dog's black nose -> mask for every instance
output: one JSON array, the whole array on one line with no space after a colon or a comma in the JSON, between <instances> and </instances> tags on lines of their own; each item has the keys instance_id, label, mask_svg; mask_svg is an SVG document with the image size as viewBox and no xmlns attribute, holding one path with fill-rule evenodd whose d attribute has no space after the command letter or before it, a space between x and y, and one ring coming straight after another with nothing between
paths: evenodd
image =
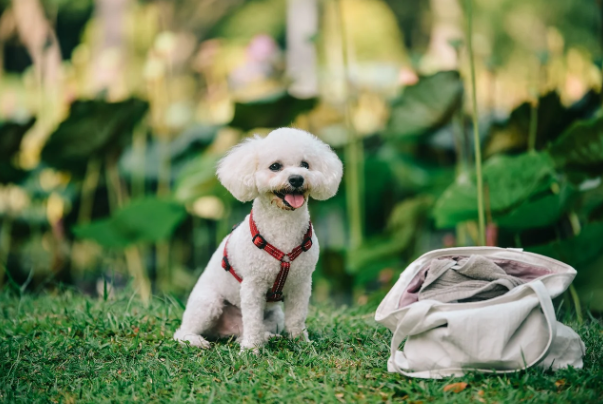
<instances>
[{"instance_id":1,"label":"dog's black nose","mask_svg":"<svg viewBox=\"0 0 603 404\"><path fill-rule=\"evenodd\" d=\"M302 186L304 182L304 178L302 176L298 175L293 175L289 177L288 180L291 185L296 188Z\"/></svg>"}]
</instances>

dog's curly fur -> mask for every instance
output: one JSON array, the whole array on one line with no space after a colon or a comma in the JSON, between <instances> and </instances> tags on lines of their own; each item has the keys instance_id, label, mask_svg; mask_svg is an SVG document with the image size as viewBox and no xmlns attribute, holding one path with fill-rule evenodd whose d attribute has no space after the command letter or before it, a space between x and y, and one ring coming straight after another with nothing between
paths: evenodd
<instances>
[{"instance_id":1,"label":"dog's curly fur","mask_svg":"<svg viewBox=\"0 0 603 404\"><path fill-rule=\"evenodd\" d=\"M311 275L315 268L319 254L318 239L313 234L313 247L293 261L283 291L285 298L283 311L281 303L266 303L266 295L280 270L280 263L266 252L256 247L251 240L248 216L231 234L228 246L229 261L244 281L240 283L220 266L226 239L220 244L190 295L180 328L175 332L174 339L207 349L210 343L203 337L238 336L242 349L258 349L271 336L285 329L290 336L308 339L305 323L311 291ZM323 201L336 194L343 172L342 163L330 147L309 133L291 128L281 128L273 131L264 138L255 136L234 147L219 163L217 171L218 178L234 197L243 202L253 200L254 219L261 234L270 243L285 253L300 245L309 224L308 197ZM303 204L296 208L287 202L287 193L303 195ZM293 187L291 177L303 177L303 185ZM281 166L275 171L274 162Z\"/></svg>"}]
</instances>

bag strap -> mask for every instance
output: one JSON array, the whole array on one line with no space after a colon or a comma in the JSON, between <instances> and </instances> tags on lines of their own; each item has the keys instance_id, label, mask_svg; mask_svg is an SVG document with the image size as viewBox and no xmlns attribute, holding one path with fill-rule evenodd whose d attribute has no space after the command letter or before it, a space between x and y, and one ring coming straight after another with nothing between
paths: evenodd
<instances>
[{"instance_id":1,"label":"bag strap","mask_svg":"<svg viewBox=\"0 0 603 404\"><path fill-rule=\"evenodd\" d=\"M425 327L424 320L436 301L431 300L426 300L417 302L409 306L406 313L399 322L397 327L393 334L391 344L391 353L390 360L395 370L399 373L407 374L399 368L395 361L397 349L404 339L411 335L415 335L425 331L432 327Z\"/></svg>"},{"instance_id":2,"label":"bag strap","mask_svg":"<svg viewBox=\"0 0 603 404\"><path fill-rule=\"evenodd\" d=\"M552 344L556 337L557 329L557 321L553 303L548 291L540 279L530 282L529 281L526 285L533 289L537 296L540 302L540 306L543 312L549 332L549 339L545 348L540 356L531 364L525 367L527 368L537 364L543 360L549 352Z\"/></svg>"},{"instance_id":3,"label":"bag strap","mask_svg":"<svg viewBox=\"0 0 603 404\"><path fill-rule=\"evenodd\" d=\"M439 302L432 300L423 300L415 303L408 307L408 311L403 315L392 337L390 362L395 371L406 376L412 377L429 378L432 371L428 371L410 372L402 370L397 364L395 359L398 348L404 339L410 336L419 334L433 328L435 324L426 324L425 319L432 307ZM534 366L543 360L547 355L556 336L556 325L557 321L551 298L544 284L539 280L535 280L524 285L530 287L535 293L538 299L546 321L549 334L549 338L545 348L539 357L530 364L526 364L525 369ZM462 374L469 369L452 369L439 369L438 371L448 375L457 374ZM504 373L515 372L516 370L503 371L499 370L497 373ZM474 369L489 373L493 370L487 369Z\"/></svg>"}]
</instances>

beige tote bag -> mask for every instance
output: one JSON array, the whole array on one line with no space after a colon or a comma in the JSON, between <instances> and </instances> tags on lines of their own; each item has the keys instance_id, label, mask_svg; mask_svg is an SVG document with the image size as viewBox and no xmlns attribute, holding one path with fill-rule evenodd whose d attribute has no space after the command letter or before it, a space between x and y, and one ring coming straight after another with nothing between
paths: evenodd
<instances>
[{"instance_id":1,"label":"beige tote bag","mask_svg":"<svg viewBox=\"0 0 603 404\"><path fill-rule=\"evenodd\" d=\"M525 252L519 249L507 249L492 247L467 247L436 250L423 255L406 268L397 282L378 307L375 319L393 332L388 371L419 378L439 378L462 375L469 371L505 373L537 366L555 370L569 366L581 369L585 348L579 336L570 328L557 321L551 299L565 291L576 275L575 269L559 261L537 254ZM418 300L416 291L425 275L432 260L450 257L462 258L479 254L497 263L507 273L522 278L526 282L498 297L471 303L444 303L434 300ZM400 351L399 346L406 339L404 346Z\"/></svg>"}]
</instances>

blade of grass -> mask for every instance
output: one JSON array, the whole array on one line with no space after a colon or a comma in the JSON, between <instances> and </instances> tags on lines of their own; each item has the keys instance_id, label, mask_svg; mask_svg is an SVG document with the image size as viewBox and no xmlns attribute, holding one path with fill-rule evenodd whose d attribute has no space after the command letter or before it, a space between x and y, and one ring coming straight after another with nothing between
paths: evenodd
<instances>
[{"instance_id":1,"label":"blade of grass","mask_svg":"<svg viewBox=\"0 0 603 404\"><path fill-rule=\"evenodd\" d=\"M481 148L479 133L479 128L477 108L475 70L475 66L472 43L472 25L473 21L472 12L472 0L466 0L467 28L467 47L469 55L469 61L471 74L472 92L472 114L474 141L477 190L478 218L478 245L484 246L486 244L485 235L485 213L484 206L483 183Z\"/></svg>"}]
</instances>

